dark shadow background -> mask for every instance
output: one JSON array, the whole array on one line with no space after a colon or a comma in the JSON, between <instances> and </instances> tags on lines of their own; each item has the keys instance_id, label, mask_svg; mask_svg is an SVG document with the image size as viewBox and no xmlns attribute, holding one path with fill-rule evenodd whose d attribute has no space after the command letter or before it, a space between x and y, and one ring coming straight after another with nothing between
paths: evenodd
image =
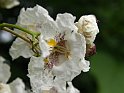
<instances>
[{"instance_id":1,"label":"dark shadow background","mask_svg":"<svg viewBox=\"0 0 124 93\"><path fill-rule=\"evenodd\" d=\"M42 6L48 10L50 15L54 18L56 18L57 13L63 13L68 12L74 15L77 19L76 22L82 15L91 14L97 15L96 16L99 21L98 25L99 25L100 32L97 36L95 43L97 47L97 54L87 59L91 61L91 68L89 72L87 73L83 73L76 77L73 81L74 86L78 88L81 92L82 93L123 93L124 91L124 60L123 62L124 56L124 26L123 28L124 22L124 0L20 0L20 5L11 9L7 10L8 9L0 9L0 23L4 22L9 23L16 23L17 18L19 14L21 8L23 7L27 8L28 7L32 7L38 4ZM27 72L27 68L29 60L30 59L24 59L23 57L19 57L19 58L13 61L12 60L8 52L10 47L12 43L12 41L8 42L10 43L0 43L0 55L4 57L9 60L10 60L11 65L10 63L12 74L10 80L7 82L10 82L16 78L17 77L21 77L28 87L30 87L29 80L28 76L27 78L26 76Z\"/></svg>"}]
</instances>

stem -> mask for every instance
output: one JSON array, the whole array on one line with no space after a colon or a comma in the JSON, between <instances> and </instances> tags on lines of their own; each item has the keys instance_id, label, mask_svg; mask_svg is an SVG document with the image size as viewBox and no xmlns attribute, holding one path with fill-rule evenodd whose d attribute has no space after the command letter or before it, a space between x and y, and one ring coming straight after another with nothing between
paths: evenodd
<instances>
[{"instance_id":1,"label":"stem","mask_svg":"<svg viewBox=\"0 0 124 93\"><path fill-rule=\"evenodd\" d=\"M5 27L9 27L18 29L31 35L34 37L37 37L41 34L38 32L36 32L28 30L17 25L5 23L4 23L0 24L1 29L2 28Z\"/></svg>"},{"instance_id":2,"label":"stem","mask_svg":"<svg viewBox=\"0 0 124 93\"><path fill-rule=\"evenodd\" d=\"M40 56L41 53L40 52L39 53L40 49L38 45L38 36L41 34L38 32L36 32L28 30L17 25L5 23L1 23L3 24L0 24L0 29L4 30L11 33L16 36L27 42L32 46L32 50L36 56ZM26 38L19 34L8 28L15 28L20 30L21 31L26 32L26 33L31 35L32 36L32 40L30 42L30 39Z\"/></svg>"},{"instance_id":3,"label":"stem","mask_svg":"<svg viewBox=\"0 0 124 93\"><path fill-rule=\"evenodd\" d=\"M26 38L16 33L12 30L6 27L3 27L3 31L4 30L11 33L16 36L20 38L29 43L31 42Z\"/></svg>"},{"instance_id":4,"label":"stem","mask_svg":"<svg viewBox=\"0 0 124 93\"><path fill-rule=\"evenodd\" d=\"M9 32L14 35L29 43L30 45L32 43L31 47L32 45L32 51L34 52L34 56L38 56L36 57L40 56L41 53L39 53L40 49L38 46L39 45L33 45L33 42L32 42L28 39L16 33L12 30L6 27L1 28L5 31Z\"/></svg>"}]
</instances>

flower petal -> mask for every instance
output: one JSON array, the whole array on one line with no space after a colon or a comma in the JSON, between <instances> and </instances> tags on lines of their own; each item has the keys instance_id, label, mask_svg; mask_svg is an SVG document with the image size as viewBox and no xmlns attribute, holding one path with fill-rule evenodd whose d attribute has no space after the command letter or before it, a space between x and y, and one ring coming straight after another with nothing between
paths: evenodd
<instances>
[{"instance_id":1,"label":"flower petal","mask_svg":"<svg viewBox=\"0 0 124 93\"><path fill-rule=\"evenodd\" d=\"M0 82L5 83L7 82L10 77L11 73L10 72L10 68L8 64L4 63L5 59L2 57L0 57Z\"/></svg>"},{"instance_id":2,"label":"flower petal","mask_svg":"<svg viewBox=\"0 0 124 93\"><path fill-rule=\"evenodd\" d=\"M17 38L13 43L9 51L9 52L13 59L15 59L19 57L20 56L24 56L22 57L28 58L32 56L33 54L32 49L31 51L31 46L26 42L22 40L19 38Z\"/></svg>"},{"instance_id":3,"label":"flower petal","mask_svg":"<svg viewBox=\"0 0 124 93\"><path fill-rule=\"evenodd\" d=\"M12 93L27 93L25 89L25 86L23 82L20 78L17 78L17 79L13 81L13 82L9 84L11 89Z\"/></svg>"},{"instance_id":4,"label":"flower petal","mask_svg":"<svg viewBox=\"0 0 124 93\"><path fill-rule=\"evenodd\" d=\"M0 93L12 93L9 85L8 84L0 83Z\"/></svg>"},{"instance_id":5,"label":"flower petal","mask_svg":"<svg viewBox=\"0 0 124 93\"><path fill-rule=\"evenodd\" d=\"M77 30L77 28L74 24L74 22L76 18L77 17L75 17L72 15L68 13L63 13L65 14L58 14L56 20L57 23L60 30L63 31L68 31L68 30L70 31L75 30L73 31Z\"/></svg>"},{"instance_id":6,"label":"flower petal","mask_svg":"<svg viewBox=\"0 0 124 93\"><path fill-rule=\"evenodd\" d=\"M78 89L74 88L74 85L73 87L72 82L68 82L69 87L67 89L67 93L80 93Z\"/></svg>"},{"instance_id":7,"label":"flower petal","mask_svg":"<svg viewBox=\"0 0 124 93\"><path fill-rule=\"evenodd\" d=\"M90 68L89 65L90 67L90 62L86 60L83 59L83 61L82 59L79 65L79 66L83 71L84 72L88 72Z\"/></svg>"}]
</instances>

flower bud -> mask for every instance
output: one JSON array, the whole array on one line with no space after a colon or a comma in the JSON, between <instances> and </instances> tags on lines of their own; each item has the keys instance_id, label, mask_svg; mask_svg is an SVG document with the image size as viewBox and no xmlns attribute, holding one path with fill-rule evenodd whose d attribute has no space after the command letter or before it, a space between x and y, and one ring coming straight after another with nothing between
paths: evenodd
<instances>
[{"instance_id":1,"label":"flower bud","mask_svg":"<svg viewBox=\"0 0 124 93\"><path fill-rule=\"evenodd\" d=\"M86 44L88 44L92 45L95 39L96 35L99 31L97 24L97 21L95 16L93 15L84 15L86 16L82 16L79 20L80 21L76 22L76 26L78 27L78 32L82 34L85 38L86 40Z\"/></svg>"}]
</instances>

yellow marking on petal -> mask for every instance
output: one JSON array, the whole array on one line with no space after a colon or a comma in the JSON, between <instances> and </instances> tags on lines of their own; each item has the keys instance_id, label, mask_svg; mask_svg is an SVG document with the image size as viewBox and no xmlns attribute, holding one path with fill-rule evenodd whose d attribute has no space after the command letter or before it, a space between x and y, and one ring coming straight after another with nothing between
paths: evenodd
<instances>
[{"instance_id":1,"label":"yellow marking on petal","mask_svg":"<svg viewBox=\"0 0 124 93\"><path fill-rule=\"evenodd\" d=\"M49 61L48 58L45 58L43 61L46 63L50 62Z\"/></svg>"},{"instance_id":2,"label":"yellow marking on petal","mask_svg":"<svg viewBox=\"0 0 124 93\"><path fill-rule=\"evenodd\" d=\"M51 39L48 41L47 42L48 45L53 47L56 46L57 42L53 39Z\"/></svg>"}]
</instances>

